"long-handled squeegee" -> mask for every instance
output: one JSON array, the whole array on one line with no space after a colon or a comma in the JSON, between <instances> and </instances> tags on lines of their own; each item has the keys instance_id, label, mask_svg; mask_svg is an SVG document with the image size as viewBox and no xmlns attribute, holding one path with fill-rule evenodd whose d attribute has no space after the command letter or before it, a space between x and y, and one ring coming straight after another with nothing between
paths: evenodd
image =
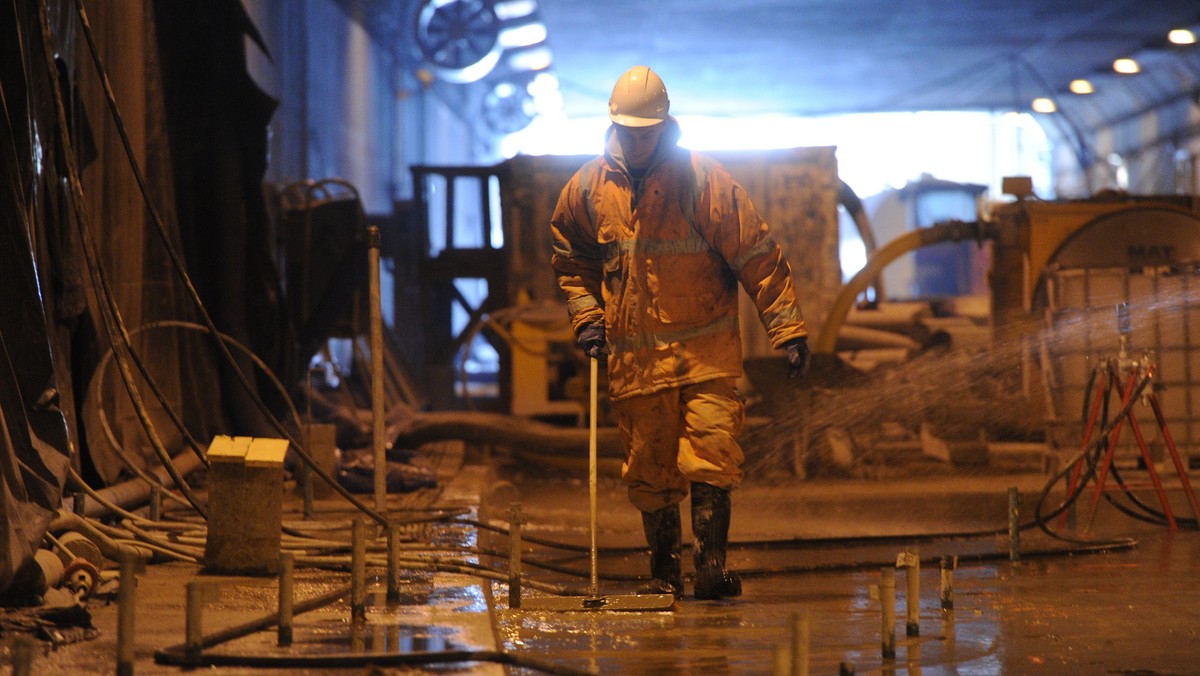
<instances>
[{"instance_id":1,"label":"long-handled squeegee","mask_svg":"<svg viewBox=\"0 0 1200 676\"><path fill-rule=\"evenodd\" d=\"M590 358L589 433L590 570L590 588L588 596L550 596L529 598L522 601L522 608L528 610L571 611L594 610L621 611L654 611L673 609L675 597L669 594L600 595L598 588L596 527L597 515L597 419L598 360Z\"/></svg>"}]
</instances>

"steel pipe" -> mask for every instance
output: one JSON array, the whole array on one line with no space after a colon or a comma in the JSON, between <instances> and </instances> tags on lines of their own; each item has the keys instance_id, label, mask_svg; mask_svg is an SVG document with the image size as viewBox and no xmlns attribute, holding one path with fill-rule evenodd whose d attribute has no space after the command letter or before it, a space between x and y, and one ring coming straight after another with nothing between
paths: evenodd
<instances>
[{"instance_id":1,"label":"steel pipe","mask_svg":"<svg viewBox=\"0 0 1200 676\"><path fill-rule=\"evenodd\" d=\"M374 456L374 480L375 510L382 514L386 508L385 399L383 374L384 368L382 321L380 278L380 251L381 241L379 227L371 226L367 228L368 244L371 374L372 426L373 430L372 441Z\"/></svg>"}]
</instances>

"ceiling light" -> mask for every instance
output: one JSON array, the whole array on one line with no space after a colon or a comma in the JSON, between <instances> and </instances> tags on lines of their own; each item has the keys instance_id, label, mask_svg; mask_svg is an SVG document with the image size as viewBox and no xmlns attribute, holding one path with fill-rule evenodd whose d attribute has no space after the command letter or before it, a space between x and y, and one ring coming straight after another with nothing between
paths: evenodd
<instances>
[{"instance_id":1,"label":"ceiling light","mask_svg":"<svg viewBox=\"0 0 1200 676\"><path fill-rule=\"evenodd\" d=\"M538 46L530 49L516 50L509 53L507 60L510 67L518 71L536 71L548 69L552 62L552 53L546 46Z\"/></svg>"},{"instance_id":2,"label":"ceiling light","mask_svg":"<svg viewBox=\"0 0 1200 676\"><path fill-rule=\"evenodd\" d=\"M530 15L536 12L537 6L535 0L514 0L506 2L497 2L493 7L497 18L503 21L514 19Z\"/></svg>"},{"instance_id":3,"label":"ceiling light","mask_svg":"<svg viewBox=\"0 0 1200 676\"><path fill-rule=\"evenodd\" d=\"M1113 63L1113 68L1115 72L1123 74L1135 74L1140 72L1140 66L1133 58L1118 58Z\"/></svg>"},{"instance_id":4,"label":"ceiling light","mask_svg":"<svg viewBox=\"0 0 1200 676\"><path fill-rule=\"evenodd\" d=\"M510 28L500 31L498 41L502 47L509 48L528 47L545 41L547 37L547 27L538 21L537 23L528 23L521 26Z\"/></svg>"},{"instance_id":5,"label":"ceiling light","mask_svg":"<svg viewBox=\"0 0 1200 676\"><path fill-rule=\"evenodd\" d=\"M1052 99L1044 97L1040 97L1033 100L1031 106L1035 112L1048 114L1056 112L1056 105Z\"/></svg>"},{"instance_id":6,"label":"ceiling light","mask_svg":"<svg viewBox=\"0 0 1200 676\"><path fill-rule=\"evenodd\" d=\"M1074 79L1069 85L1069 90L1073 93L1079 95L1085 95L1094 93L1094 88L1091 82L1085 79Z\"/></svg>"},{"instance_id":7,"label":"ceiling light","mask_svg":"<svg viewBox=\"0 0 1200 676\"><path fill-rule=\"evenodd\" d=\"M1169 32L1168 39L1172 44L1181 45L1191 45L1196 43L1197 39L1193 31L1186 29L1174 29Z\"/></svg>"}]
</instances>

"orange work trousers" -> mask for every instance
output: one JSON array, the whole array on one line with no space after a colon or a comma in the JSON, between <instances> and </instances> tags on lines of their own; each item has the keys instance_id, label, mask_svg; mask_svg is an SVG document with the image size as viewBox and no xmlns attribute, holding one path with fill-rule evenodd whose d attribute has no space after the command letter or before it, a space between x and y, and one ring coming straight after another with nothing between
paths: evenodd
<instances>
[{"instance_id":1,"label":"orange work trousers","mask_svg":"<svg viewBox=\"0 0 1200 676\"><path fill-rule=\"evenodd\" d=\"M737 488L742 479L743 452L736 440L744 424L746 403L735 387L735 378L721 378L679 388L671 388L614 402L613 406L626 455L622 468L622 477L627 484L630 502L641 511L651 512L682 501L688 494L690 482L703 482L727 489Z\"/></svg>"}]
</instances>

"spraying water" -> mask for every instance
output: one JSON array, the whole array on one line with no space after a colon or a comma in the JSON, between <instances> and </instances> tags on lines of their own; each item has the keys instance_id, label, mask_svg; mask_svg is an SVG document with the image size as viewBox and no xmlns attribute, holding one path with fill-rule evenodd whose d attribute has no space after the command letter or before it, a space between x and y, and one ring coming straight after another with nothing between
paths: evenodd
<instances>
[{"instance_id":1,"label":"spraying water","mask_svg":"<svg viewBox=\"0 0 1200 676\"><path fill-rule=\"evenodd\" d=\"M766 382L749 369L770 421L747 430L743 438L748 451L746 472L766 477L798 470L806 474L873 477L909 471L919 464L923 471L955 471L949 463L936 463L922 451L930 437L955 445L994 442L1046 443L1052 448L1075 451L1081 437L1085 394L1091 374L1108 359L1117 359L1125 345L1130 359L1154 359L1172 434L1181 449L1196 449L1200 429L1190 423L1200 411L1200 388L1189 376L1200 365L1191 336L1200 337L1200 302L1191 272L1104 270L1058 272L1049 282L1041 321L1025 330L996 332L986 346L944 344L923 350L904 362L860 373L834 357L821 355L804 382ZM1120 304L1128 310L1120 324L1115 310Z\"/></svg>"}]
</instances>

